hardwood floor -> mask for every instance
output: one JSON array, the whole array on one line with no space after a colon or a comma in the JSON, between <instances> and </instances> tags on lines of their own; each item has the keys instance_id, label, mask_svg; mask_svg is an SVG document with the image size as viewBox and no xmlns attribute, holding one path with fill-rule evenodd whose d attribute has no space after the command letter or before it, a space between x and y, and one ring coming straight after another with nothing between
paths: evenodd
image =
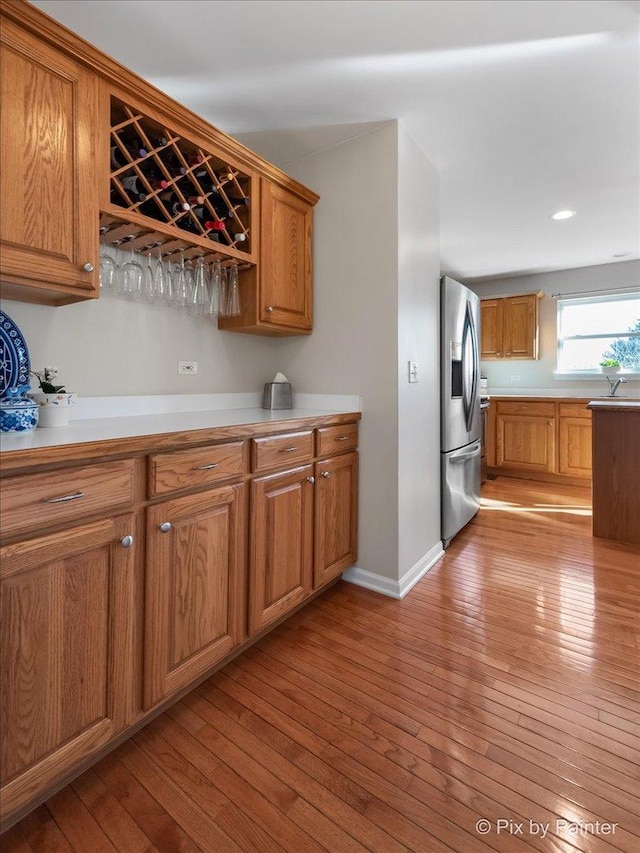
<instances>
[{"instance_id":1,"label":"hardwood floor","mask_svg":"<svg viewBox=\"0 0 640 853\"><path fill-rule=\"evenodd\" d=\"M476 519L454 540L445 558L400 602L342 583L317 599L9 831L2 839L4 853L55 851L140 853L148 851L295 851L417 851L421 853L550 851L554 853L640 851L639 672L640 549L591 538L588 490L503 478L486 484L484 506Z\"/></svg>"}]
</instances>

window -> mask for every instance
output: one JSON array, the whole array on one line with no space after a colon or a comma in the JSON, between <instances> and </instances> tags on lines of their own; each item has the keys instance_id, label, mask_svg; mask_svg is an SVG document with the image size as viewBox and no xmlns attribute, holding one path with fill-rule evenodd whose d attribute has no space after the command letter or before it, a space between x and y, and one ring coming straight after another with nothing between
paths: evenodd
<instances>
[{"instance_id":1,"label":"window","mask_svg":"<svg viewBox=\"0 0 640 853\"><path fill-rule=\"evenodd\" d=\"M558 373L600 370L600 362L606 359L613 359L619 362L623 369L640 372L640 291L593 297L558 298Z\"/></svg>"}]
</instances>

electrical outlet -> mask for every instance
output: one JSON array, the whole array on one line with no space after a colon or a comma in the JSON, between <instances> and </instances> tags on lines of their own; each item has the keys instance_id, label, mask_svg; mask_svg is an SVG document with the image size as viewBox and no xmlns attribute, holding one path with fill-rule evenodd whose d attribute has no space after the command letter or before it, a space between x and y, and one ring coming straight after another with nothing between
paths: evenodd
<instances>
[{"instance_id":1,"label":"electrical outlet","mask_svg":"<svg viewBox=\"0 0 640 853\"><path fill-rule=\"evenodd\" d=\"M521 380L521 376L519 375L511 375L510 377L510 381L513 382L520 382Z\"/></svg>"},{"instance_id":2,"label":"electrical outlet","mask_svg":"<svg viewBox=\"0 0 640 853\"><path fill-rule=\"evenodd\" d=\"M178 375L196 375L198 372L198 361L184 361L180 360L178 363Z\"/></svg>"},{"instance_id":3,"label":"electrical outlet","mask_svg":"<svg viewBox=\"0 0 640 853\"><path fill-rule=\"evenodd\" d=\"M408 383L418 383L418 362L412 361L408 361Z\"/></svg>"}]
</instances>

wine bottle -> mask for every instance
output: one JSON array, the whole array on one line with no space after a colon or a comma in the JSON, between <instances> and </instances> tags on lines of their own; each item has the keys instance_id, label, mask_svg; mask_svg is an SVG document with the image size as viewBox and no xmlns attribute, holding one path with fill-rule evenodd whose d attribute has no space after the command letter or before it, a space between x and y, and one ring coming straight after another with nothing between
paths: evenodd
<instances>
[{"instance_id":1,"label":"wine bottle","mask_svg":"<svg viewBox=\"0 0 640 853\"><path fill-rule=\"evenodd\" d=\"M138 175L127 175L121 179L121 183L127 192L138 194L145 194L149 191ZM152 189L167 189L169 183L165 180L158 177L148 176L147 180Z\"/></svg>"},{"instance_id":2,"label":"wine bottle","mask_svg":"<svg viewBox=\"0 0 640 853\"><path fill-rule=\"evenodd\" d=\"M235 206L244 206L248 207L250 202L249 197L243 196L232 196L227 193L227 197L230 203Z\"/></svg>"},{"instance_id":3,"label":"wine bottle","mask_svg":"<svg viewBox=\"0 0 640 853\"><path fill-rule=\"evenodd\" d=\"M184 216L178 220L177 224L182 230L202 236L202 231L198 224L194 221L192 217L188 216Z\"/></svg>"},{"instance_id":4,"label":"wine bottle","mask_svg":"<svg viewBox=\"0 0 640 853\"><path fill-rule=\"evenodd\" d=\"M242 232L243 233L237 233L233 235L234 242L242 242L246 241L247 237L246 233Z\"/></svg>"},{"instance_id":5,"label":"wine bottle","mask_svg":"<svg viewBox=\"0 0 640 853\"><path fill-rule=\"evenodd\" d=\"M157 156L160 156L170 174L175 176L187 174L187 169L181 162L172 150L161 151Z\"/></svg>"},{"instance_id":6,"label":"wine bottle","mask_svg":"<svg viewBox=\"0 0 640 853\"><path fill-rule=\"evenodd\" d=\"M226 229L225 224L223 220L209 220L204 221L203 225L206 230L218 233L224 232Z\"/></svg>"},{"instance_id":7,"label":"wine bottle","mask_svg":"<svg viewBox=\"0 0 640 853\"><path fill-rule=\"evenodd\" d=\"M206 169L195 172L195 176L201 189L206 193L219 194L219 189L218 185L214 180Z\"/></svg>"}]
</instances>

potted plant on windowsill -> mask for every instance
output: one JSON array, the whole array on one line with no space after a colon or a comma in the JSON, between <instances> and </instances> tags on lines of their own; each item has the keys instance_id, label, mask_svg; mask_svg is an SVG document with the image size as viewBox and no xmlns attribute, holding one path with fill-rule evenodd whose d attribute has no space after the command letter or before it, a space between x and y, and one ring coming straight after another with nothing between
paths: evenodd
<instances>
[{"instance_id":1,"label":"potted plant on windowsill","mask_svg":"<svg viewBox=\"0 0 640 853\"><path fill-rule=\"evenodd\" d=\"M53 383L58 373L58 368L49 366L45 366L41 371L30 371L37 378L40 388L40 392L36 392L29 395L39 406L39 427L58 427L68 425L73 407L77 399L77 394L66 391L64 385L54 385Z\"/></svg>"},{"instance_id":2,"label":"potted plant on windowsill","mask_svg":"<svg viewBox=\"0 0 640 853\"><path fill-rule=\"evenodd\" d=\"M621 368L620 364L617 360L613 359L605 359L599 363L603 374L612 374L620 372Z\"/></svg>"}]
</instances>

